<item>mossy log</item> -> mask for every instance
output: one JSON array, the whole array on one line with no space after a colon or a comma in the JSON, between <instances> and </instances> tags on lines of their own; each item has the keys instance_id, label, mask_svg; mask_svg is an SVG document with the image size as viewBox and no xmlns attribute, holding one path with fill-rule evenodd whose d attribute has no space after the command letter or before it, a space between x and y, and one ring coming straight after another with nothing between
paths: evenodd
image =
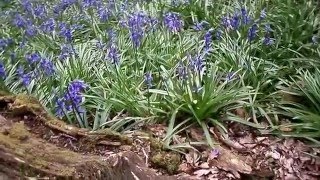
<instances>
[{"instance_id":1,"label":"mossy log","mask_svg":"<svg viewBox=\"0 0 320 180\"><path fill-rule=\"evenodd\" d=\"M0 179L27 179L31 177L41 179L91 179L116 180L161 179L179 179L173 176L157 175L155 171L147 167L142 158L135 153L130 151L118 151L104 156L98 153L94 153L97 144L107 141L118 142L122 145L130 145L133 141L129 138L114 132L106 130L99 132L91 132L88 130L79 128L66 124L62 121L56 119L48 114L36 100L26 96L0 96ZM78 139L75 145L77 149L76 151L54 143L47 138L48 133L59 132Z\"/></svg>"}]
</instances>

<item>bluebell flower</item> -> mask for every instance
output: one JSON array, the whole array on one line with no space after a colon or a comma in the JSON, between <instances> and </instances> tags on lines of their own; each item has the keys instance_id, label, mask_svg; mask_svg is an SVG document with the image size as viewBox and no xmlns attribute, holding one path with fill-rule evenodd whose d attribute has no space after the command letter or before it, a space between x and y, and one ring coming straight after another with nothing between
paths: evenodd
<instances>
[{"instance_id":1,"label":"bluebell flower","mask_svg":"<svg viewBox=\"0 0 320 180\"><path fill-rule=\"evenodd\" d=\"M99 1L95 0L82 0L82 6L86 8L92 7L96 7L101 3Z\"/></svg>"},{"instance_id":2,"label":"bluebell flower","mask_svg":"<svg viewBox=\"0 0 320 180\"><path fill-rule=\"evenodd\" d=\"M22 82L24 86L28 86L31 82L32 78L32 74L30 73L26 73L28 74L23 74L21 78Z\"/></svg>"},{"instance_id":3,"label":"bluebell flower","mask_svg":"<svg viewBox=\"0 0 320 180\"><path fill-rule=\"evenodd\" d=\"M212 149L209 155L209 158L212 159L216 159L221 153L221 151L219 149L215 148L216 149Z\"/></svg>"},{"instance_id":4,"label":"bluebell flower","mask_svg":"<svg viewBox=\"0 0 320 180\"><path fill-rule=\"evenodd\" d=\"M207 31L204 36L205 48L206 51L209 50L212 40L212 35L213 29L211 29Z\"/></svg>"},{"instance_id":5,"label":"bluebell flower","mask_svg":"<svg viewBox=\"0 0 320 180\"><path fill-rule=\"evenodd\" d=\"M34 9L34 15L39 18L43 19L46 15L47 11L46 13L46 6L42 4L38 4Z\"/></svg>"},{"instance_id":6,"label":"bluebell flower","mask_svg":"<svg viewBox=\"0 0 320 180\"><path fill-rule=\"evenodd\" d=\"M6 72L5 67L3 63L3 62L0 61L0 79L5 79L6 75Z\"/></svg>"},{"instance_id":7,"label":"bluebell flower","mask_svg":"<svg viewBox=\"0 0 320 180\"><path fill-rule=\"evenodd\" d=\"M183 20L181 18L180 14L175 12L169 12L165 14L164 21L165 26L172 32L175 33L177 33L181 31L183 27Z\"/></svg>"},{"instance_id":8,"label":"bluebell flower","mask_svg":"<svg viewBox=\"0 0 320 180\"><path fill-rule=\"evenodd\" d=\"M107 45L100 40L99 39L96 43L96 47L99 49L104 50L104 49L106 46Z\"/></svg>"},{"instance_id":9,"label":"bluebell flower","mask_svg":"<svg viewBox=\"0 0 320 180\"><path fill-rule=\"evenodd\" d=\"M110 11L114 10L116 6L115 4L115 0L110 0L107 2L107 6ZM120 8L125 8L123 6L123 5L127 6L128 5L128 1L126 0L122 3L122 4ZM124 10L126 9L122 9Z\"/></svg>"},{"instance_id":10,"label":"bluebell flower","mask_svg":"<svg viewBox=\"0 0 320 180\"><path fill-rule=\"evenodd\" d=\"M75 95L73 94L78 94L82 91L86 89L89 86L82 80L76 80L72 81L68 86L68 88L69 94Z\"/></svg>"},{"instance_id":11,"label":"bluebell flower","mask_svg":"<svg viewBox=\"0 0 320 180\"><path fill-rule=\"evenodd\" d=\"M131 37L131 39L135 48L140 47L142 39L144 35L145 27L146 26L148 22L147 17L144 12L140 12L133 14L129 16L129 18L127 22L127 25L129 29Z\"/></svg>"},{"instance_id":12,"label":"bluebell flower","mask_svg":"<svg viewBox=\"0 0 320 180\"><path fill-rule=\"evenodd\" d=\"M119 63L119 61L120 57L118 47L117 49L116 45L112 45L108 48L107 52L108 52L107 58L108 57L112 64L114 64L118 65Z\"/></svg>"},{"instance_id":13,"label":"bluebell flower","mask_svg":"<svg viewBox=\"0 0 320 180\"><path fill-rule=\"evenodd\" d=\"M37 33L38 32L36 27L33 25L28 25L26 29L25 30L25 35L28 37L34 37Z\"/></svg>"},{"instance_id":14,"label":"bluebell flower","mask_svg":"<svg viewBox=\"0 0 320 180\"><path fill-rule=\"evenodd\" d=\"M265 8L263 9L262 10L260 14L260 20L262 20L266 18L267 14L266 13L266 9Z\"/></svg>"},{"instance_id":15,"label":"bluebell flower","mask_svg":"<svg viewBox=\"0 0 320 180\"><path fill-rule=\"evenodd\" d=\"M72 32L71 28L69 28L67 24L63 22L59 24L60 33L59 34L66 39L66 41L70 42L72 39Z\"/></svg>"},{"instance_id":16,"label":"bluebell flower","mask_svg":"<svg viewBox=\"0 0 320 180\"><path fill-rule=\"evenodd\" d=\"M21 64L16 70L16 71L18 75L18 76L22 76L24 72L23 66L22 68Z\"/></svg>"},{"instance_id":17,"label":"bluebell flower","mask_svg":"<svg viewBox=\"0 0 320 180\"><path fill-rule=\"evenodd\" d=\"M251 23L251 19L246 9L245 8L241 8L242 23L245 25L247 25Z\"/></svg>"},{"instance_id":18,"label":"bluebell flower","mask_svg":"<svg viewBox=\"0 0 320 180\"><path fill-rule=\"evenodd\" d=\"M270 24L265 24L265 30L267 33L272 32L272 30Z\"/></svg>"},{"instance_id":19,"label":"bluebell flower","mask_svg":"<svg viewBox=\"0 0 320 180\"><path fill-rule=\"evenodd\" d=\"M57 98L56 103L56 113L57 117L61 118L65 116L65 112L64 111L66 110L64 110L66 106L66 105L63 98Z\"/></svg>"},{"instance_id":20,"label":"bluebell flower","mask_svg":"<svg viewBox=\"0 0 320 180\"><path fill-rule=\"evenodd\" d=\"M205 21L201 21L200 23L195 23L195 25L193 27L194 30L199 31L203 30L204 29L206 25L210 24L209 23Z\"/></svg>"},{"instance_id":21,"label":"bluebell flower","mask_svg":"<svg viewBox=\"0 0 320 180\"><path fill-rule=\"evenodd\" d=\"M216 31L215 36L217 40L221 40L222 33L223 33L221 29L219 27Z\"/></svg>"},{"instance_id":22,"label":"bluebell flower","mask_svg":"<svg viewBox=\"0 0 320 180\"><path fill-rule=\"evenodd\" d=\"M20 43L19 41L19 47L20 49L24 48L27 43L27 41L24 37Z\"/></svg>"},{"instance_id":23,"label":"bluebell flower","mask_svg":"<svg viewBox=\"0 0 320 180\"><path fill-rule=\"evenodd\" d=\"M269 37L271 36L266 35L263 40L263 44L269 46L274 44L274 40L271 38Z\"/></svg>"},{"instance_id":24,"label":"bluebell flower","mask_svg":"<svg viewBox=\"0 0 320 180\"><path fill-rule=\"evenodd\" d=\"M26 27L27 23L27 21L24 17L19 14L16 14L13 20L13 24L17 27L19 28L23 28Z\"/></svg>"},{"instance_id":25,"label":"bluebell flower","mask_svg":"<svg viewBox=\"0 0 320 180\"><path fill-rule=\"evenodd\" d=\"M70 101L69 102L77 111L81 111L80 108L81 103L83 102L83 98L81 94L88 86L88 85L83 82L85 81L79 80L74 80L69 84L67 88L67 92L64 97L66 101Z\"/></svg>"},{"instance_id":26,"label":"bluebell flower","mask_svg":"<svg viewBox=\"0 0 320 180\"><path fill-rule=\"evenodd\" d=\"M82 113L83 111L82 107L81 109L81 105L83 102L83 97L81 93L89 86L83 82L85 81L79 80L75 80L71 82L70 82L65 93L64 93L63 97L57 99L56 104L56 114L60 117L62 117L67 113L73 110L77 111L78 113Z\"/></svg>"},{"instance_id":27,"label":"bluebell flower","mask_svg":"<svg viewBox=\"0 0 320 180\"><path fill-rule=\"evenodd\" d=\"M240 16L238 14L234 14L230 21L230 26L231 24L232 29L237 30L240 26Z\"/></svg>"},{"instance_id":28,"label":"bluebell flower","mask_svg":"<svg viewBox=\"0 0 320 180\"><path fill-rule=\"evenodd\" d=\"M128 4L129 6L128 1L129 0L126 0L122 2L120 6L120 12L126 12L128 9ZM112 9L114 9L114 4L115 6L114 1L110 2L112 3L108 3L109 6L112 6L111 10Z\"/></svg>"},{"instance_id":29,"label":"bluebell flower","mask_svg":"<svg viewBox=\"0 0 320 180\"><path fill-rule=\"evenodd\" d=\"M28 86L31 82L32 78L32 74L31 72L27 73L25 73L23 67L21 66L19 66L17 70L16 70L19 77L21 81L24 86Z\"/></svg>"},{"instance_id":30,"label":"bluebell flower","mask_svg":"<svg viewBox=\"0 0 320 180\"><path fill-rule=\"evenodd\" d=\"M197 55L193 57L190 55L188 55L189 63L189 67L192 72L201 72L203 70L204 66L204 62L203 57L202 57L199 55Z\"/></svg>"},{"instance_id":31,"label":"bluebell flower","mask_svg":"<svg viewBox=\"0 0 320 180\"><path fill-rule=\"evenodd\" d=\"M40 54L36 52L36 53L27 54L26 57L26 59L30 65L35 63L40 62L41 58Z\"/></svg>"},{"instance_id":32,"label":"bluebell flower","mask_svg":"<svg viewBox=\"0 0 320 180\"><path fill-rule=\"evenodd\" d=\"M227 29L231 27L231 18L230 20L229 16L223 16L221 20L221 23L224 28Z\"/></svg>"},{"instance_id":33,"label":"bluebell flower","mask_svg":"<svg viewBox=\"0 0 320 180\"><path fill-rule=\"evenodd\" d=\"M71 47L73 46L69 44L65 44L61 46L61 51L59 57L60 60L64 60L69 57L70 57L75 54L75 51L73 47Z\"/></svg>"},{"instance_id":34,"label":"bluebell flower","mask_svg":"<svg viewBox=\"0 0 320 180\"><path fill-rule=\"evenodd\" d=\"M226 76L226 80L229 81L233 80L236 75L236 73L234 72L229 72Z\"/></svg>"},{"instance_id":35,"label":"bluebell flower","mask_svg":"<svg viewBox=\"0 0 320 180\"><path fill-rule=\"evenodd\" d=\"M13 39L11 38L7 38L7 44L10 45L14 43Z\"/></svg>"},{"instance_id":36,"label":"bluebell flower","mask_svg":"<svg viewBox=\"0 0 320 180\"><path fill-rule=\"evenodd\" d=\"M0 50L4 50L8 45L8 43L7 39L0 39Z\"/></svg>"},{"instance_id":37,"label":"bluebell flower","mask_svg":"<svg viewBox=\"0 0 320 180\"><path fill-rule=\"evenodd\" d=\"M151 88L152 87L152 83L153 79L151 72L147 72L147 74L146 72L144 76L145 82L148 88Z\"/></svg>"},{"instance_id":38,"label":"bluebell flower","mask_svg":"<svg viewBox=\"0 0 320 180\"><path fill-rule=\"evenodd\" d=\"M32 5L30 1L28 0L21 0L20 2L22 6L24 11L28 13L31 13L33 9L32 10Z\"/></svg>"},{"instance_id":39,"label":"bluebell flower","mask_svg":"<svg viewBox=\"0 0 320 180\"><path fill-rule=\"evenodd\" d=\"M156 29L158 24L159 24L159 20L150 16L148 17L149 31L150 29L153 33Z\"/></svg>"},{"instance_id":40,"label":"bluebell flower","mask_svg":"<svg viewBox=\"0 0 320 180\"><path fill-rule=\"evenodd\" d=\"M133 44L133 46L137 48L138 47L140 47L142 38L143 38L143 33L144 35L143 31L134 31L132 32L131 33L131 37Z\"/></svg>"},{"instance_id":41,"label":"bluebell flower","mask_svg":"<svg viewBox=\"0 0 320 180\"><path fill-rule=\"evenodd\" d=\"M41 67L45 74L45 75L50 76L53 74L54 74L55 70L55 68L53 62L48 59L42 59L40 63L40 67Z\"/></svg>"},{"instance_id":42,"label":"bluebell flower","mask_svg":"<svg viewBox=\"0 0 320 180\"><path fill-rule=\"evenodd\" d=\"M82 24L75 24L71 25L71 28L69 29L74 30L78 30L83 29L84 25Z\"/></svg>"},{"instance_id":43,"label":"bluebell flower","mask_svg":"<svg viewBox=\"0 0 320 180\"><path fill-rule=\"evenodd\" d=\"M111 44L115 43L116 39L116 32L112 29L108 29L107 32L108 37L110 44Z\"/></svg>"},{"instance_id":44,"label":"bluebell flower","mask_svg":"<svg viewBox=\"0 0 320 180\"><path fill-rule=\"evenodd\" d=\"M257 24L253 24L249 29L248 32L248 36L247 36L249 41L250 41L254 40L257 35L258 28Z\"/></svg>"},{"instance_id":45,"label":"bluebell flower","mask_svg":"<svg viewBox=\"0 0 320 180\"><path fill-rule=\"evenodd\" d=\"M99 17L101 22L105 22L106 21L111 17L111 13L109 9L105 7L101 7L97 10L98 16Z\"/></svg>"},{"instance_id":46,"label":"bluebell flower","mask_svg":"<svg viewBox=\"0 0 320 180\"><path fill-rule=\"evenodd\" d=\"M184 65L182 61L180 61L178 66L177 67L177 71L179 79L185 80L187 79L188 71L187 73L188 69L185 65Z\"/></svg>"},{"instance_id":47,"label":"bluebell flower","mask_svg":"<svg viewBox=\"0 0 320 180\"><path fill-rule=\"evenodd\" d=\"M54 14L58 15L77 2L77 0L61 0L61 2L60 2L56 5L53 7L53 10Z\"/></svg>"},{"instance_id":48,"label":"bluebell flower","mask_svg":"<svg viewBox=\"0 0 320 180\"><path fill-rule=\"evenodd\" d=\"M52 18L50 18L48 19L41 24L40 28L43 32L48 33L52 33L54 31L55 27L55 20Z\"/></svg>"}]
</instances>

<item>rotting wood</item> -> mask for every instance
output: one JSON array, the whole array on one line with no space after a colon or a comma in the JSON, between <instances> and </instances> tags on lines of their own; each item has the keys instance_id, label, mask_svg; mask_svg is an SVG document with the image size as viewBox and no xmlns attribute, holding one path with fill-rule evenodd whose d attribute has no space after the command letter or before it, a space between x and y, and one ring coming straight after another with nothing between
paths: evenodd
<instances>
[{"instance_id":1,"label":"rotting wood","mask_svg":"<svg viewBox=\"0 0 320 180\"><path fill-rule=\"evenodd\" d=\"M0 96L0 109L5 109L7 117L0 116L0 179L24 179L31 177L57 179L102 179L137 180L160 179L173 180L178 178L173 176L157 175L156 171L148 168L144 162L136 153L128 151L116 152L110 155L103 156L89 152L85 154L79 152L75 152L70 149L61 147L42 138L28 127L24 117L31 114L33 118L36 118L37 123L44 126L51 131L58 131L72 137L81 137L84 146L90 145L88 143L93 143L93 149L97 145L106 143L106 140L112 140L113 143L119 144L130 145L133 141L129 138L114 132L106 130L93 133L87 130L71 126L50 116L43 109L40 104L26 96Z\"/></svg>"}]
</instances>

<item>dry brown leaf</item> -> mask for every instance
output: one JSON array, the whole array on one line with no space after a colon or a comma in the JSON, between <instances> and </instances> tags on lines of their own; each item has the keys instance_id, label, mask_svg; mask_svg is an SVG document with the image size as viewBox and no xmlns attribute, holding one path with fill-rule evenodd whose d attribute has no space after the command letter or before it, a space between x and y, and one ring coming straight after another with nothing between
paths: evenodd
<instances>
[{"instance_id":1,"label":"dry brown leaf","mask_svg":"<svg viewBox=\"0 0 320 180\"><path fill-rule=\"evenodd\" d=\"M149 125L146 127L149 131L153 132L151 133L158 137L164 137L166 133L167 129L167 126L163 124L151 124L153 125Z\"/></svg>"},{"instance_id":2,"label":"dry brown leaf","mask_svg":"<svg viewBox=\"0 0 320 180\"><path fill-rule=\"evenodd\" d=\"M291 127L283 125L284 126L280 126L279 129L280 131L285 132L290 132L294 130L291 128Z\"/></svg>"},{"instance_id":3,"label":"dry brown leaf","mask_svg":"<svg viewBox=\"0 0 320 180\"><path fill-rule=\"evenodd\" d=\"M267 139L267 137L258 137L256 138L258 142L261 142Z\"/></svg>"},{"instance_id":4,"label":"dry brown leaf","mask_svg":"<svg viewBox=\"0 0 320 180\"><path fill-rule=\"evenodd\" d=\"M184 172L188 174L192 173L193 169L193 168L190 164L186 163L183 163L179 165L179 167L178 171L180 172Z\"/></svg>"},{"instance_id":5,"label":"dry brown leaf","mask_svg":"<svg viewBox=\"0 0 320 180\"><path fill-rule=\"evenodd\" d=\"M239 177L240 176L238 172L246 174L250 174L252 172L252 168L242 160L238 154L237 155L232 152L229 150L222 147L219 147L219 149L220 155L215 159L210 159L208 160L210 168L211 167L216 167L223 170L231 172L237 177Z\"/></svg>"},{"instance_id":6,"label":"dry brown leaf","mask_svg":"<svg viewBox=\"0 0 320 180\"><path fill-rule=\"evenodd\" d=\"M219 180L219 178L218 178L213 175L209 175L208 180Z\"/></svg>"},{"instance_id":7,"label":"dry brown leaf","mask_svg":"<svg viewBox=\"0 0 320 180\"><path fill-rule=\"evenodd\" d=\"M266 154L266 157L272 157L274 159L279 160L281 156L280 153L275 150L271 151L266 152L265 156Z\"/></svg>"},{"instance_id":8,"label":"dry brown leaf","mask_svg":"<svg viewBox=\"0 0 320 180\"><path fill-rule=\"evenodd\" d=\"M210 169L201 169L196 171L192 174L194 174L198 177L200 177L208 175L211 171Z\"/></svg>"},{"instance_id":9,"label":"dry brown leaf","mask_svg":"<svg viewBox=\"0 0 320 180\"><path fill-rule=\"evenodd\" d=\"M194 128L190 128L190 134L191 138L195 139L197 141L203 141L204 139L204 134L202 129L201 128L197 128L193 127Z\"/></svg>"},{"instance_id":10,"label":"dry brown leaf","mask_svg":"<svg viewBox=\"0 0 320 180\"><path fill-rule=\"evenodd\" d=\"M210 167L209 168L209 163L205 162L203 163L202 163L198 166L201 168L205 169L209 169Z\"/></svg>"},{"instance_id":11,"label":"dry brown leaf","mask_svg":"<svg viewBox=\"0 0 320 180\"><path fill-rule=\"evenodd\" d=\"M121 142L106 141L104 140L97 143L97 144L101 145L112 146L121 146Z\"/></svg>"},{"instance_id":12,"label":"dry brown leaf","mask_svg":"<svg viewBox=\"0 0 320 180\"><path fill-rule=\"evenodd\" d=\"M200 154L197 152L193 150L190 150L188 154L185 155L185 156L187 163L194 165L198 162L200 158Z\"/></svg>"},{"instance_id":13,"label":"dry brown leaf","mask_svg":"<svg viewBox=\"0 0 320 180\"><path fill-rule=\"evenodd\" d=\"M218 174L219 173L219 169L215 167L211 167L213 168L210 168L211 173L214 174Z\"/></svg>"},{"instance_id":14,"label":"dry brown leaf","mask_svg":"<svg viewBox=\"0 0 320 180\"><path fill-rule=\"evenodd\" d=\"M247 117L247 113L245 109L243 108L238 108L234 111L236 111L236 115L237 115L242 118L246 118Z\"/></svg>"}]
</instances>

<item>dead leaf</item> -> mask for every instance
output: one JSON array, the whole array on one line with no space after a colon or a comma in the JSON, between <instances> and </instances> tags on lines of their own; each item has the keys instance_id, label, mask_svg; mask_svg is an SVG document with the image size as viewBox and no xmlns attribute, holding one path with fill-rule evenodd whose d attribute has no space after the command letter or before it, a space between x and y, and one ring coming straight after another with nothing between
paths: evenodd
<instances>
[{"instance_id":1,"label":"dead leaf","mask_svg":"<svg viewBox=\"0 0 320 180\"><path fill-rule=\"evenodd\" d=\"M218 175L209 175L208 178L208 180L218 180L220 179L216 176Z\"/></svg>"},{"instance_id":2,"label":"dead leaf","mask_svg":"<svg viewBox=\"0 0 320 180\"><path fill-rule=\"evenodd\" d=\"M152 132L152 134L158 137L165 137L165 135L167 130L167 126L163 124L151 124L153 125L149 125L145 128L148 130Z\"/></svg>"},{"instance_id":3,"label":"dead leaf","mask_svg":"<svg viewBox=\"0 0 320 180\"><path fill-rule=\"evenodd\" d=\"M211 171L212 170L206 169L201 169L196 171L192 174L194 174L198 177L200 177L208 175Z\"/></svg>"},{"instance_id":4,"label":"dead leaf","mask_svg":"<svg viewBox=\"0 0 320 180\"><path fill-rule=\"evenodd\" d=\"M216 167L220 169L231 172L237 177L240 175L236 172L240 172L245 174L249 174L253 171L252 170L251 166L250 166L243 161L239 154L235 154L229 150L224 148L220 146L219 149L220 155L215 159L209 159L208 162L210 167Z\"/></svg>"},{"instance_id":5,"label":"dead leaf","mask_svg":"<svg viewBox=\"0 0 320 180\"><path fill-rule=\"evenodd\" d=\"M282 127L282 124L279 128L280 131L285 132L290 132L294 130L291 128L291 127L283 125Z\"/></svg>"},{"instance_id":6,"label":"dead leaf","mask_svg":"<svg viewBox=\"0 0 320 180\"><path fill-rule=\"evenodd\" d=\"M101 141L96 144L100 145L113 146L121 146L121 142L117 142L107 141Z\"/></svg>"},{"instance_id":7,"label":"dead leaf","mask_svg":"<svg viewBox=\"0 0 320 180\"><path fill-rule=\"evenodd\" d=\"M243 108L238 108L234 111L236 111L236 115L237 115L242 118L246 118L247 114L246 110Z\"/></svg>"},{"instance_id":8,"label":"dead leaf","mask_svg":"<svg viewBox=\"0 0 320 180\"><path fill-rule=\"evenodd\" d=\"M267 137L258 137L256 138L258 142L261 142L267 139Z\"/></svg>"},{"instance_id":9,"label":"dead leaf","mask_svg":"<svg viewBox=\"0 0 320 180\"><path fill-rule=\"evenodd\" d=\"M199 161L200 157L199 153L193 150L190 150L188 154L185 155L185 156L187 163L194 165L195 165L195 163Z\"/></svg>"},{"instance_id":10,"label":"dead leaf","mask_svg":"<svg viewBox=\"0 0 320 180\"><path fill-rule=\"evenodd\" d=\"M275 150L271 151L266 152L266 157L272 157L274 159L279 160L281 156L280 153Z\"/></svg>"},{"instance_id":11,"label":"dead leaf","mask_svg":"<svg viewBox=\"0 0 320 180\"><path fill-rule=\"evenodd\" d=\"M190 128L190 134L191 138L195 139L197 141L203 141L204 139L204 134L202 129L198 128Z\"/></svg>"},{"instance_id":12,"label":"dead leaf","mask_svg":"<svg viewBox=\"0 0 320 180\"><path fill-rule=\"evenodd\" d=\"M202 163L198 166L201 168L205 169L209 169L210 168L208 163L206 162Z\"/></svg>"},{"instance_id":13,"label":"dead leaf","mask_svg":"<svg viewBox=\"0 0 320 180\"><path fill-rule=\"evenodd\" d=\"M179 165L178 171L180 172L184 172L188 174L192 173L193 169L193 168L190 164L186 163L183 163Z\"/></svg>"},{"instance_id":14,"label":"dead leaf","mask_svg":"<svg viewBox=\"0 0 320 180\"><path fill-rule=\"evenodd\" d=\"M218 174L219 173L219 169L215 167L211 167L213 168L210 168L211 173L214 174Z\"/></svg>"}]
</instances>

